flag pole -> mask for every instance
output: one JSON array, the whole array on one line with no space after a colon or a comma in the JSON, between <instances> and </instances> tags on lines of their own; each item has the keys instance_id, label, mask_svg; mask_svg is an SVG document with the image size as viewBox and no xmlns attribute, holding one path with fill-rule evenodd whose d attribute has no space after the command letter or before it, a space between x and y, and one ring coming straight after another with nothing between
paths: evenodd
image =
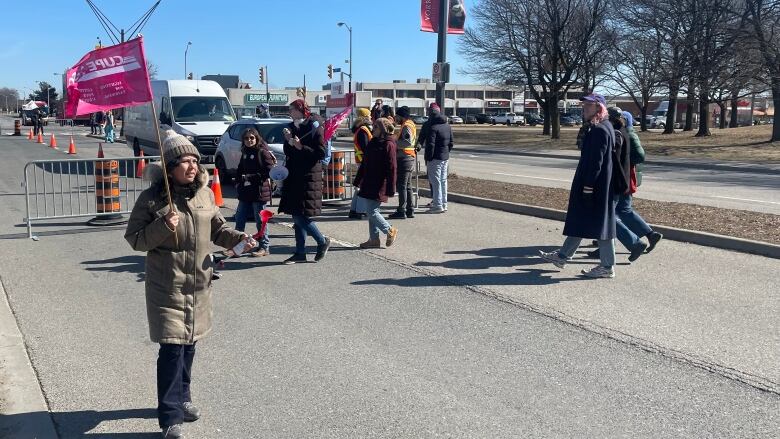
<instances>
[{"instance_id":1,"label":"flag pole","mask_svg":"<svg viewBox=\"0 0 780 439\"><path fill-rule=\"evenodd\" d=\"M161 139L159 117L156 111L156 106L153 97L151 102L152 116L155 122L156 133L160 152L163 176L163 180L170 211L174 212L176 211L175 206L172 201L167 171L166 161L164 155L164 150ZM174 232L174 236L177 249L179 245L178 240L178 235Z\"/></svg>"}]
</instances>

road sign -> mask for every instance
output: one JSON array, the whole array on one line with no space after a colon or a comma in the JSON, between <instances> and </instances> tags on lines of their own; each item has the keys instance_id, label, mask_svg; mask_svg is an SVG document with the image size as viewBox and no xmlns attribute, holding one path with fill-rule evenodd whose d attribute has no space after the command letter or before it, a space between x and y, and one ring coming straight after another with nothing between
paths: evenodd
<instances>
[{"instance_id":1,"label":"road sign","mask_svg":"<svg viewBox=\"0 0 780 439\"><path fill-rule=\"evenodd\" d=\"M449 63L443 62L437 62L433 63L432 76L432 80L434 83L445 82L443 83L449 82Z\"/></svg>"}]
</instances>

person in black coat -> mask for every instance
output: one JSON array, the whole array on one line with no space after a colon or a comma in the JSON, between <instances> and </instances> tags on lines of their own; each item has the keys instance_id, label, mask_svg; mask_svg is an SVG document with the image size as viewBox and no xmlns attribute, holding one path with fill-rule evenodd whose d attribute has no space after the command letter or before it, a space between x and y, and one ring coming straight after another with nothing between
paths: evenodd
<instances>
[{"instance_id":1,"label":"person in black coat","mask_svg":"<svg viewBox=\"0 0 780 439\"><path fill-rule=\"evenodd\" d=\"M293 120L284 131L285 138L284 149L286 157L285 164L289 173L283 184L281 199L278 212L290 214L293 218L296 243L296 251L291 257L284 261L285 265L306 261L305 243L307 235L311 235L317 243L316 262L324 258L330 246L330 240L322 235L312 218L321 214L323 183L323 171L321 161L325 158L326 154L322 123L317 116L311 114L309 107L303 99L298 99L289 104L289 112Z\"/></svg>"},{"instance_id":2,"label":"person in black coat","mask_svg":"<svg viewBox=\"0 0 780 439\"><path fill-rule=\"evenodd\" d=\"M428 179L431 185L432 195L432 201L428 213L443 213L447 211L447 185L449 153L453 146L453 139L451 126L447 123L447 119L443 116L438 106L431 105L430 110L429 126L425 133L425 152L424 156L427 167Z\"/></svg>"},{"instance_id":3,"label":"person in black coat","mask_svg":"<svg viewBox=\"0 0 780 439\"><path fill-rule=\"evenodd\" d=\"M614 202L615 197L612 179L613 171L612 155L615 142L615 132L608 118L605 99L599 94L590 94L582 98L584 119L592 124L583 139L581 154L571 187L568 208L563 233L567 237L561 249L551 252L540 252L540 256L561 269L574 254L583 239L597 239L600 252L600 265L582 272L585 276L597 278L614 278L614 272L616 224Z\"/></svg>"},{"instance_id":4,"label":"person in black coat","mask_svg":"<svg viewBox=\"0 0 780 439\"><path fill-rule=\"evenodd\" d=\"M236 191L239 202L235 212L236 230L243 232L245 228L247 218L251 216L255 221L258 233L261 229L261 222L260 211L264 209L271 199L271 186L269 174L276 161L266 142L255 128L248 128L241 135L242 141L241 158L238 165L236 179ZM259 248L255 251L250 253L251 256L265 256L269 254L270 242L267 226L259 241Z\"/></svg>"}]
</instances>

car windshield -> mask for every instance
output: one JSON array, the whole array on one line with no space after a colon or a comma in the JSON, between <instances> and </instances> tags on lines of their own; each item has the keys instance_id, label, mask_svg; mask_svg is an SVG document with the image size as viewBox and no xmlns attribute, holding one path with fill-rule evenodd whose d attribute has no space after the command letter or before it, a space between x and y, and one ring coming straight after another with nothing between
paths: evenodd
<instances>
[{"instance_id":1,"label":"car windshield","mask_svg":"<svg viewBox=\"0 0 780 439\"><path fill-rule=\"evenodd\" d=\"M284 142L284 137L282 131L289 123L280 122L278 123L256 124L255 127L261 134L268 144L280 144Z\"/></svg>"},{"instance_id":2,"label":"car windshield","mask_svg":"<svg viewBox=\"0 0 780 439\"><path fill-rule=\"evenodd\" d=\"M175 121L180 122L225 121L231 122L235 120L234 113L227 99L223 97L172 97L172 102Z\"/></svg>"}]
</instances>

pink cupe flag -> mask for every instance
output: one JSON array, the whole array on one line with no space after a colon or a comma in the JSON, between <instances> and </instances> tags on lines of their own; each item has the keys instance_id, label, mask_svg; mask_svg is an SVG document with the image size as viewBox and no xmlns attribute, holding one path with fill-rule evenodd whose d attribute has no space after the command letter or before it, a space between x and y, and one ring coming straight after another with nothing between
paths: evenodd
<instances>
[{"instance_id":1,"label":"pink cupe flag","mask_svg":"<svg viewBox=\"0 0 780 439\"><path fill-rule=\"evenodd\" d=\"M153 100L144 52L142 37L139 37L117 45L96 49L85 55L79 62L66 72L67 96L67 105L65 109L65 117L70 118L89 113L142 104Z\"/></svg>"},{"instance_id":2,"label":"pink cupe flag","mask_svg":"<svg viewBox=\"0 0 780 439\"><path fill-rule=\"evenodd\" d=\"M353 108L351 107L346 107L343 111L333 116L325 121L323 126L324 130L323 138L325 142L331 139L335 133L339 125L347 118Z\"/></svg>"}]
</instances>

